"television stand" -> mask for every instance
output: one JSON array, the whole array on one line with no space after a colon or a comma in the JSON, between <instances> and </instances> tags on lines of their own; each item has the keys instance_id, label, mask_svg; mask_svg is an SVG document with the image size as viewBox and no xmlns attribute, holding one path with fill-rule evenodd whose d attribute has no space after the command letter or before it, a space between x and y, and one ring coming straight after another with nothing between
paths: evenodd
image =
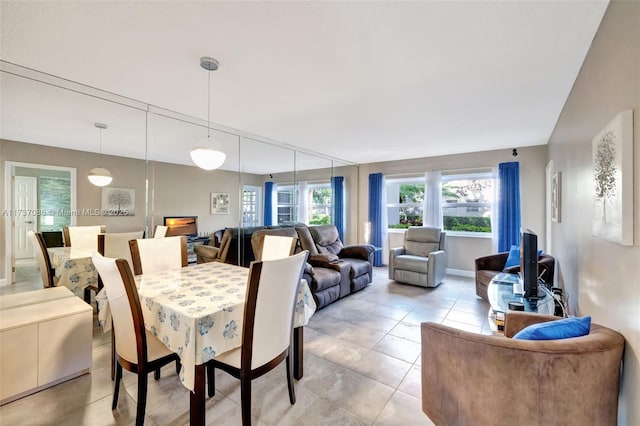
<instances>
[{"instance_id":1,"label":"television stand","mask_svg":"<svg viewBox=\"0 0 640 426\"><path fill-rule=\"evenodd\" d=\"M531 298L525 298L520 294L514 294L514 286L519 282L518 275L514 274L498 273L491 281L487 290L489 302L491 306L488 313L490 329L495 333L502 333L509 302L519 302L523 304L525 312L531 312L549 315L554 315L555 309L555 300L552 294L545 285L539 285L538 292L541 298L537 299Z\"/></svg>"},{"instance_id":2,"label":"television stand","mask_svg":"<svg viewBox=\"0 0 640 426\"><path fill-rule=\"evenodd\" d=\"M205 245L209 243L210 239L208 236L205 237L189 236L187 238L187 256L189 264L193 264L197 263L197 257L195 253L195 247L201 245Z\"/></svg>"}]
</instances>

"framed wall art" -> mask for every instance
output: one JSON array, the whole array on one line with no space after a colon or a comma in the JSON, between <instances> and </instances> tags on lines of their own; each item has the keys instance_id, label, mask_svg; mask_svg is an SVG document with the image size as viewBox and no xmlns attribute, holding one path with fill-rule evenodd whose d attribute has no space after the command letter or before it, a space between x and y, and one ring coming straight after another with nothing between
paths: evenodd
<instances>
[{"instance_id":1,"label":"framed wall art","mask_svg":"<svg viewBox=\"0 0 640 426\"><path fill-rule=\"evenodd\" d=\"M553 176L551 182L551 219L553 222L560 223L561 221L561 196L562 176L562 172L556 172Z\"/></svg>"},{"instance_id":2,"label":"framed wall art","mask_svg":"<svg viewBox=\"0 0 640 426\"><path fill-rule=\"evenodd\" d=\"M102 215L111 216L135 216L135 189L125 188L120 188L102 187L102 198L101 203Z\"/></svg>"},{"instance_id":3,"label":"framed wall art","mask_svg":"<svg viewBox=\"0 0 640 426\"><path fill-rule=\"evenodd\" d=\"M211 193L211 214L229 214L229 193Z\"/></svg>"},{"instance_id":4,"label":"framed wall art","mask_svg":"<svg viewBox=\"0 0 640 426\"><path fill-rule=\"evenodd\" d=\"M593 234L610 241L629 246L633 244L633 110L627 110L618 114L592 141L593 167Z\"/></svg>"}]
</instances>

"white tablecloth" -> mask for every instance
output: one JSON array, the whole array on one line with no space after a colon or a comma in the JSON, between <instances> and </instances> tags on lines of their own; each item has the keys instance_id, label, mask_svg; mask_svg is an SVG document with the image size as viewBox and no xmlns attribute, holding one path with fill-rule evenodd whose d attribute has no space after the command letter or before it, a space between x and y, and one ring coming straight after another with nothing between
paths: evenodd
<instances>
[{"instance_id":1,"label":"white tablecloth","mask_svg":"<svg viewBox=\"0 0 640 426\"><path fill-rule=\"evenodd\" d=\"M183 268L138 276L136 282L146 327L166 345L180 356L183 367L179 376L186 387L193 391L195 365L206 363L217 355L240 346L246 288L249 269L242 267L216 262L212 262ZM317 308L305 279L301 284L297 302L294 323L296 327L306 325ZM99 320L105 331L110 329L112 323L104 288L97 297L99 304Z\"/></svg>"},{"instance_id":2,"label":"white tablecloth","mask_svg":"<svg viewBox=\"0 0 640 426\"><path fill-rule=\"evenodd\" d=\"M91 260L92 252L88 250L80 249L76 249L72 247L52 247L54 248L47 248L51 262L51 266L55 269L56 286L64 286L68 288L78 297L83 298L84 288L89 285L97 285L98 281L98 274Z\"/></svg>"}]
</instances>

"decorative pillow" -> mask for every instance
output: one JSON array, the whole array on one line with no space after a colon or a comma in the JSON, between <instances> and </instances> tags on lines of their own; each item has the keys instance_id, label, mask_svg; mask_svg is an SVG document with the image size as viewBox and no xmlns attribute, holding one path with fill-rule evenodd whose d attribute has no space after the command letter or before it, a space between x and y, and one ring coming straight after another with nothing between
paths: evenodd
<instances>
[{"instance_id":1,"label":"decorative pillow","mask_svg":"<svg viewBox=\"0 0 640 426\"><path fill-rule=\"evenodd\" d=\"M559 320L534 324L527 327L518 332L513 338L523 340L552 340L570 338L583 336L589 334L590 328L591 316L576 318L567 318Z\"/></svg>"},{"instance_id":2,"label":"decorative pillow","mask_svg":"<svg viewBox=\"0 0 640 426\"><path fill-rule=\"evenodd\" d=\"M518 246L512 245L507 259L503 269L509 268L515 266L519 266L520 262L520 249Z\"/></svg>"}]
</instances>

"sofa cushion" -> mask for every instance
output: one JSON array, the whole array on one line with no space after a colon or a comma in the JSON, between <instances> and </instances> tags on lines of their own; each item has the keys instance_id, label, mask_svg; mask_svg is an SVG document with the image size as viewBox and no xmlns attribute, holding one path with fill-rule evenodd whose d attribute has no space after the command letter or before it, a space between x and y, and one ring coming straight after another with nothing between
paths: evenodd
<instances>
[{"instance_id":1,"label":"sofa cushion","mask_svg":"<svg viewBox=\"0 0 640 426\"><path fill-rule=\"evenodd\" d=\"M337 229L334 225L323 225L319 226L308 227L317 249L319 253L325 253L338 254L344 248L343 244L339 238L339 235Z\"/></svg>"},{"instance_id":2,"label":"sofa cushion","mask_svg":"<svg viewBox=\"0 0 640 426\"><path fill-rule=\"evenodd\" d=\"M520 264L520 249L517 245L512 245L509 252L507 259L503 268L505 269L508 268L515 266L519 266Z\"/></svg>"},{"instance_id":3,"label":"sofa cushion","mask_svg":"<svg viewBox=\"0 0 640 426\"><path fill-rule=\"evenodd\" d=\"M362 275L370 273L372 269L371 264L367 261L359 259L348 258L344 258L343 261L349 263L351 267L351 277L358 277Z\"/></svg>"},{"instance_id":4,"label":"sofa cushion","mask_svg":"<svg viewBox=\"0 0 640 426\"><path fill-rule=\"evenodd\" d=\"M405 254L427 257L432 252L440 249L440 229L436 228L422 227L411 227L406 230L404 241Z\"/></svg>"},{"instance_id":5,"label":"sofa cushion","mask_svg":"<svg viewBox=\"0 0 640 426\"><path fill-rule=\"evenodd\" d=\"M561 319L556 321L551 321L533 324L523 329L513 336L513 339L526 340L554 340L584 336L589 334L590 329L591 317L586 315L586 317Z\"/></svg>"},{"instance_id":6,"label":"sofa cushion","mask_svg":"<svg viewBox=\"0 0 640 426\"><path fill-rule=\"evenodd\" d=\"M426 274L428 273L428 259L427 257L412 255L400 255L395 257L394 266L396 270L398 269L411 271Z\"/></svg>"},{"instance_id":7,"label":"sofa cushion","mask_svg":"<svg viewBox=\"0 0 640 426\"><path fill-rule=\"evenodd\" d=\"M318 267L313 267L313 281L309 283L311 291L313 293L335 286L339 284L341 280L341 275L338 271L326 268Z\"/></svg>"}]
</instances>

